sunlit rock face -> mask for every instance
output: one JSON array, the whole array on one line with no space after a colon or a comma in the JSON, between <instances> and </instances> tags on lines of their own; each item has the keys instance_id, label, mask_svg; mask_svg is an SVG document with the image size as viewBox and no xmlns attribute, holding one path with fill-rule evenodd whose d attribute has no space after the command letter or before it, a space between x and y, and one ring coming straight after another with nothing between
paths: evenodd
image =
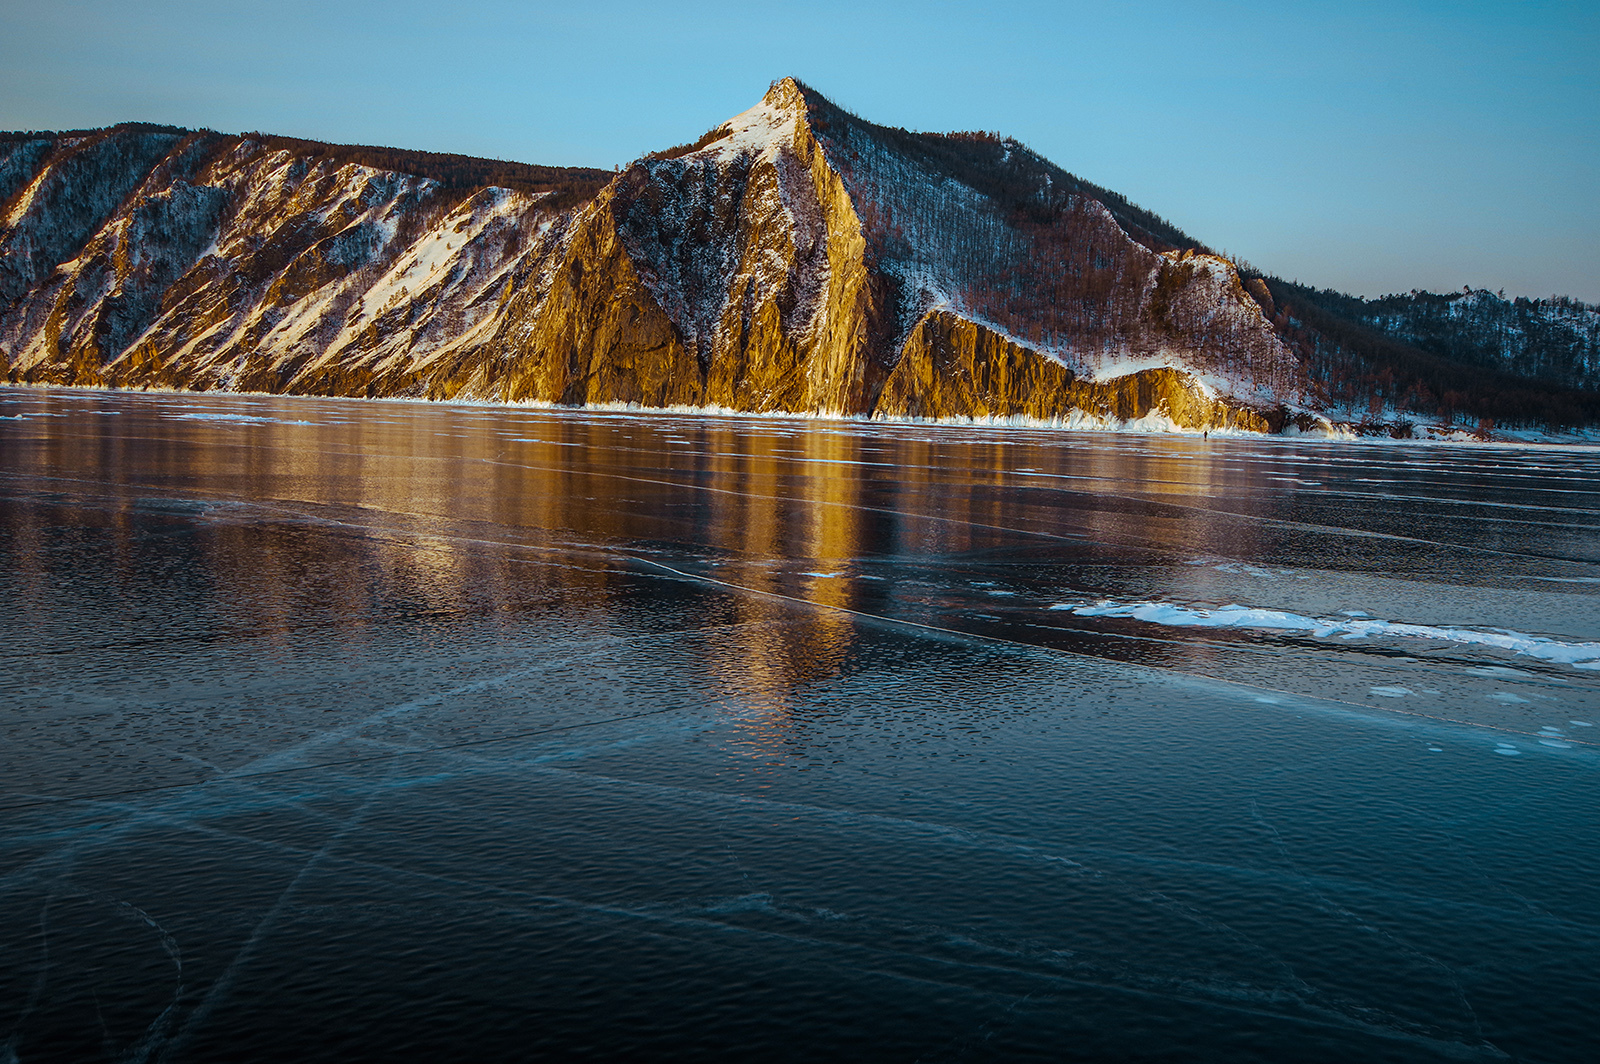
<instances>
[{"instance_id":1,"label":"sunlit rock face","mask_svg":"<svg viewBox=\"0 0 1600 1064\"><path fill-rule=\"evenodd\" d=\"M1151 428L1166 423L1200 429L1225 428L1264 432L1283 428L1282 413L1263 413L1226 396L1215 395L1202 380L1184 370L1162 367L1095 380L1079 376L1057 361L1015 343L984 326L945 311L931 311L912 332L875 408L879 416L937 419L1023 419L1081 424L1130 422L1153 417Z\"/></svg>"},{"instance_id":2,"label":"sunlit rock face","mask_svg":"<svg viewBox=\"0 0 1600 1064\"><path fill-rule=\"evenodd\" d=\"M1008 141L988 135L926 135L871 126L786 78L756 105L689 146L636 162L584 196L444 182L258 138L126 127L80 135L16 137L0 143L0 354L11 382L660 406L900 417L1129 421L1153 415L1186 427L1272 428L1265 412L1309 397L1302 367L1226 260L1166 245L1141 214Z\"/></svg>"}]
</instances>

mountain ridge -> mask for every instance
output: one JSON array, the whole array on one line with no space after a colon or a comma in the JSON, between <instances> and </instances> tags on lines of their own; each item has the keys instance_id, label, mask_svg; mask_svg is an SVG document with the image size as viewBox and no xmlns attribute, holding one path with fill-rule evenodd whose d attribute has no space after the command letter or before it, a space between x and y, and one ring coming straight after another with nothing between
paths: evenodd
<instances>
[{"instance_id":1,"label":"mountain ridge","mask_svg":"<svg viewBox=\"0 0 1600 1064\"><path fill-rule=\"evenodd\" d=\"M136 124L65 134L0 134L0 350L10 382L664 406L897 417L1018 417L1078 424L1155 418L1183 427L1276 431L1342 422L1393 434L1417 414L1480 428L1490 419L1572 425L1597 421L1594 308L1563 306L1576 347L1542 365L1551 382L1515 377L1516 352L1456 365L1438 328L1423 336L1394 305L1369 317L1217 255L1164 220L994 134L917 134L864 122L794 79L780 79L756 105L698 138L611 172ZM1540 332L1524 307L1520 337Z\"/></svg>"}]
</instances>

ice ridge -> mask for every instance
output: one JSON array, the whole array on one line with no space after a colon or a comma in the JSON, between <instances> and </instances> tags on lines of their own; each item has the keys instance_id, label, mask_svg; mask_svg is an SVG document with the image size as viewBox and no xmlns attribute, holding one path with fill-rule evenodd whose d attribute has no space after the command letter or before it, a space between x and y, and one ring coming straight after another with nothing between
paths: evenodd
<instances>
[{"instance_id":1,"label":"ice ridge","mask_svg":"<svg viewBox=\"0 0 1600 1064\"><path fill-rule=\"evenodd\" d=\"M1121 617L1174 627L1239 628L1307 632L1316 637L1338 636L1345 639L1392 637L1422 639L1491 647L1540 660L1570 665L1577 669L1600 670L1600 642L1571 642L1509 630L1403 623L1364 617L1315 618L1281 610L1231 604L1215 608L1150 601L1123 603L1102 599L1094 603L1060 603L1050 608L1086 617Z\"/></svg>"}]
</instances>

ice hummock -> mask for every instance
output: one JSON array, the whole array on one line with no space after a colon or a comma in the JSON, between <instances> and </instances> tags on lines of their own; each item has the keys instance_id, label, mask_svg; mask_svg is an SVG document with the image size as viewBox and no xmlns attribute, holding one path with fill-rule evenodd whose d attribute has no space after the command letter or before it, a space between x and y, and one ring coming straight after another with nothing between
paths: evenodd
<instances>
[{"instance_id":1,"label":"ice hummock","mask_svg":"<svg viewBox=\"0 0 1600 1064\"><path fill-rule=\"evenodd\" d=\"M1303 632L1316 636L1355 639L1380 637L1420 639L1488 647L1580 669L1600 670L1600 642L1567 641L1509 630L1403 623L1349 614L1333 617L1311 617L1286 611L1232 604L1214 608L1155 601L1121 602L1102 600L1092 603L1060 603L1050 608L1086 617L1123 617L1173 627L1235 628Z\"/></svg>"}]
</instances>

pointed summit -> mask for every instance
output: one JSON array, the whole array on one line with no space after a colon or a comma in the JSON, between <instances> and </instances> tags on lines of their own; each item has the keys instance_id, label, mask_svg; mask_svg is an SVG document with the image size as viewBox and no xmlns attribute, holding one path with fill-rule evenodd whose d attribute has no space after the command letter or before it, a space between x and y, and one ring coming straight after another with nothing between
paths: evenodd
<instances>
[{"instance_id":1,"label":"pointed summit","mask_svg":"<svg viewBox=\"0 0 1600 1064\"><path fill-rule=\"evenodd\" d=\"M771 83L762 104L776 111L799 116L809 125L820 122L823 128L835 119L847 114L835 104L816 90L793 76L786 76Z\"/></svg>"},{"instance_id":2,"label":"pointed summit","mask_svg":"<svg viewBox=\"0 0 1600 1064\"><path fill-rule=\"evenodd\" d=\"M805 110L808 104L806 87L794 77L786 76L771 83L762 101L765 106L780 110Z\"/></svg>"},{"instance_id":3,"label":"pointed summit","mask_svg":"<svg viewBox=\"0 0 1600 1064\"><path fill-rule=\"evenodd\" d=\"M799 127L809 125L810 111L815 94L796 79L788 76L772 82L759 102L710 131L687 151L680 149L666 155L669 159L692 153L697 157L716 158L754 152L760 153L791 142Z\"/></svg>"}]
</instances>

